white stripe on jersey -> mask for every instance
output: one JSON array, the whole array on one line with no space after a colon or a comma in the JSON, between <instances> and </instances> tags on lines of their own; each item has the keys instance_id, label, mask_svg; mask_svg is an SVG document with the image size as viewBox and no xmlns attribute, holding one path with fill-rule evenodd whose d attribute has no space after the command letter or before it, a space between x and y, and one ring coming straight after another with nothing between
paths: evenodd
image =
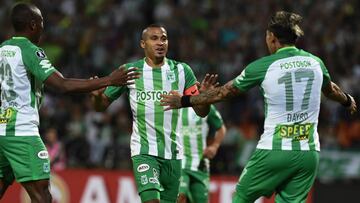
<instances>
[{"instance_id":1,"label":"white stripe on jersey","mask_svg":"<svg viewBox=\"0 0 360 203\"><path fill-rule=\"evenodd\" d=\"M157 138L155 130L152 126L153 124L154 126L155 115L154 108L154 104L152 100L145 100L145 119L146 131L147 139L149 143L149 155L158 156L157 142ZM145 63L144 64L143 73L144 87L144 91L150 91L154 90L153 77L153 69Z\"/></svg>"},{"instance_id":2,"label":"white stripe on jersey","mask_svg":"<svg viewBox=\"0 0 360 203\"><path fill-rule=\"evenodd\" d=\"M178 85L179 91L184 91L185 89L185 72L184 68L182 64L178 64L177 66L178 72L179 81ZM183 111L179 110L179 114L177 126L176 131L177 136L176 138L178 143L182 143L182 137L180 137L180 132L182 125L182 112ZM177 157L177 159L183 159L183 145L178 144L177 147L178 152ZM185 92L180 92L178 93L182 94Z\"/></svg>"},{"instance_id":3,"label":"white stripe on jersey","mask_svg":"<svg viewBox=\"0 0 360 203\"><path fill-rule=\"evenodd\" d=\"M164 113L163 127L164 127L165 147L165 159L170 159L172 158L171 147L171 135L172 123L171 119L173 118L172 113L172 111L168 111ZM170 71L170 67L167 62L165 65L161 67L162 79L162 87L166 92L170 92L172 89L171 83L169 82L167 82L167 71Z\"/></svg>"},{"instance_id":4,"label":"white stripe on jersey","mask_svg":"<svg viewBox=\"0 0 360 203\"><path fill-rule=\"evenodd\" d=\"M131 137L130 146L131 144L131 156L133 156L139 154L140 154L140 148L141 146L140 141L140 137L137 122L137 112L136 91L135 84L133 84L127 86L129 90L129 97L130 103L129 101L132 110L133 120L133 131Z\"/></svg>"}]
</instances>

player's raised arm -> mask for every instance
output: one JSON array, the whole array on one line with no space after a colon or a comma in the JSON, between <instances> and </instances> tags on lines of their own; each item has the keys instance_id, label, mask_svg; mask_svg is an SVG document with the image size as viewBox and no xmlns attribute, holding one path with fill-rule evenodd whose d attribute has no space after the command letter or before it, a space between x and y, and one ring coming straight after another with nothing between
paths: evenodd
<instances>
[{"instance_id":1,"label":"player's raised arm","mask_svg":"<svg viewBox=\"0 0 360 203\"><path fill-rule=\"evenodd\" d=\"M50 86L59 91L63 93L76 93L74 92L81 93L90 92L104 87L111 86L121 86L131 84L133 84L132 80L139 78L139 74L136 72L136 68L126 70L125 67L120 67L112 72L109 76L104 77L95 79L81 79L67 78L63 77L60 72L56 71L52 74L45 80L45 84Z\"/></svg>"},{"instance_id":2,"label":"player's raised arm","mask_svg":"<svg viewBox=\"0 0 360 203\"><path fill-rule=\"evenodd\" d=\"M330 82L322 88L322 91L324 95L328 98L341 104L349 110L351 114L353 114L357 111L357 107L356 103L354 99L351 95L348 94L343 92L339 86L333 82Z\"/></svg>"},{"instance_id":3,"label":"player's raised arm","mask_svg":"<svg viewBox=\"0 0 360 203\"><path fill-rule=\"evenodd\" d=\"M235 97L241 94L241 92L238 88L233 85L233 80L222 86L212 88L200 93L199 95L193 96L187 96L189 95L182 96L178 94L174 94L173 92L169 92L171 93L167 95L162 95L161 105L164 106L168 106L165 110L182 108L183 107L187 107L199 105L207 105L211 104L230 99L231 98Z\"/></svg>"}]
</instances>

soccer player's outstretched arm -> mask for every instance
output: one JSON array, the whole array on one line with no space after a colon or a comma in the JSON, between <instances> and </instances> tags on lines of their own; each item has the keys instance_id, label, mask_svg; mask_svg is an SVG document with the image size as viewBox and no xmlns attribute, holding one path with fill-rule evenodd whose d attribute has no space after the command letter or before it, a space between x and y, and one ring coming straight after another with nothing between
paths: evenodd
<instances>
[{"instance_id":1,"label":"soccer player's outstretched arm","mask_svg":"<svg viewBox=\"0 0 360 203\"><path fill-rule=\"evenodd\" d=\"M353 114L357 111L357 107L356 103L354 99L351 95L348 94L343 92L339 86L333 82L330 82L322 88L322 91L324 95L328 98L337 102L338 102L344 106L349 110L351 114Z\"/></svg>"},{"instance_id":2,"label":"soccer player's outstretched arm","mask_svg":"<svg viewBox=\"0 0 360 203\"><path fill-rule=\"evenodd\" d=\"M56 71L52 74L46 79L45 84L48 85L56 90L60 91L62 93L83 93L88 92L109 86L121 86L130 84L134 83L131 81L139 77L139 74L137 73L135 68L127 70L123 67L120 67L115 70L109 75L105 77L94 79L83 79L67 78L63 77L60 72Z\"/></svg>"},{"instance_id":3,"label":"soccer player's outstretched arm","mask_svg":"<svg viewBox=\"0 0 360 203\"><path fill-rule=\"evenodd\" d=\"M163 106L167 106L168 107L164 110L177 109L179 108L199 105L207 105L215 103L233 98L241 94L242 93L238 88L233 85L233 80L225 84L225 85L206 90L195 96L182 96L172 91L170 94L166 95L162 95L161 105Z\"/></svg>"},{"instance_id":4,"label":"soccer player's outstretched arm","mask_svg":"<svg viewBox=\"0 0 360 203\"><path fill-rule=\"evenodd\" d=\"M230 81L222 86L216 87L212 89L210 89L196 96L192 96L190 97L190 101L191 105L198 105L211 104L230 99L237 96L241 94L240 90L236 87L233 84L233 80Z\"/></svg>"}]
</instances>

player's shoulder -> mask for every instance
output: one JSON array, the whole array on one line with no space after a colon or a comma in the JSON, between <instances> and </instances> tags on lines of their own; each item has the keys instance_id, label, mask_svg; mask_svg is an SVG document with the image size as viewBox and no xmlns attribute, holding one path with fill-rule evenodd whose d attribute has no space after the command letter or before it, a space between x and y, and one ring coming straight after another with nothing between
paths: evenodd
<instances>
[{"instance_id":1,"label":"player's shoulder","mask_svg":"<svg viewBox=\"0 0 360 203\"><path fill-rule=\"evenodd\" d=\"M247 65L246 69L257 69L257 70L261 69L265 69L269 67L272 63L276 61L279 57L277 57L273 55L268 55L270 56L265 56L260 58L253 61Z\"/></svg>"},{"instance_id":2,"label":"player's shoulder","mask_svg":"<svg viewBox=\"0 0 360 203\"><path fill-rule=\"evenodd\" d=\"M33 43L28 39L24 37L13 37L3 42L1 46L5 46L7 45L11 46L15 46L19 48L21 50L21 54L26 57L31 57L36 56L40 59L45 59L46 57L44 50Z\"/></svg>"},{"instance_id":3,"label":"player's shoulder","mask_svg":"<svg viewBox=\"0 0 360 203\"><path fill-rule=\"evenodd\" d=\"M323 64L323 62L321 58L316 55L304 50L300 49L299 52L300 52L302 56L307 56L317 61L322 64Z\"/></svg>"},{"instance_id":4,"label":"player's shoulder","mask_svg":"<svg viewBox=\"0 0 360 203\"><path fill-rule=\"evenodd\" d=\"M125 66L127 68L135 67L139 69L142 69L144 65L145 61L145 59L141 59L134 61L123 64L122 66Z\"/></svg>"},{"instance_id":5,"label":"player's shoulder","mask_svg":"<svg viewBox=\"0 0 360 203\"><path fill-rule=\"evenodd\" d=\"M13 37L11 38L6 40L0 45L3 46L9 45L13 46L17 46L21 48L19 49L38 49L38 47L29 40L27 38L21 37Z\"/></svg>"},{"instance_id":6,"label":"player's shoulder","mask_svg":"<svg viewBox=\"0 0 360 203\"><path fill-rule=\"evenodd\" d=\"M169 65L175 67L173 68L178 68L179 66L179 65L185 68L190 68L190 67L187 63L173 59L166 58L166 61Z\"/></svg>"}]
</instances>

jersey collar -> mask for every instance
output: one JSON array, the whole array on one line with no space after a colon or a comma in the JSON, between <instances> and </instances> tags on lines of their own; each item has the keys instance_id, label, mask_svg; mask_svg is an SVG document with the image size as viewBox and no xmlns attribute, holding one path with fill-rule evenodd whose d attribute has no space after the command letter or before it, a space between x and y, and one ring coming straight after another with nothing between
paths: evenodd
<instances>
[{"instance_id":1,"label":"jersey collar","mask_svg":"<svg viewBox=\"0 0 360 203\"><path fill-rule=\"evenodd\" d=\"M297 48L294 46L285 46L287 47L283 47L277 50L276 53L278 53L284 51L296 50Z\"/></svg>"},{"instance_id":2,"label":"jersey collar","mask_svg":"<svg viewBox=\"0 0 360 203\"><path fill-rule=\"evenodd\" d=\"M25 37L19 36L13 36L12 39L22 39L29 40Z\"/></svg>"}]
</instances>

